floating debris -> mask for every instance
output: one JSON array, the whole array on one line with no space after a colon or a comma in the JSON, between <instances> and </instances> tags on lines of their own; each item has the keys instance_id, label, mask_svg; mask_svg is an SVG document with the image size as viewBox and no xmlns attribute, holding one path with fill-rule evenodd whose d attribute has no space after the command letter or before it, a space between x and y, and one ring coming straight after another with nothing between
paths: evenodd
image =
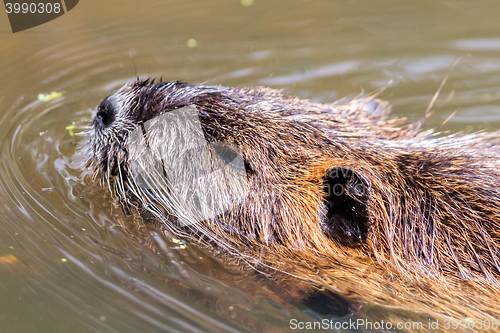
<instances>
[{"instance_id":1,"label":"floating debris","mask_svg":"<svg viewBox=\"0 0 500 333\"><path fill-rule=\"evenodd\" d=\"M191 38L187 40L187 46L190 48L195 48L197 45L197 41L195 39Z\"/></svg>"},{"instance_id":2,"label":"floating debris","mask_svg":"<svg viewBox=\"0 0 500 333\"><path fill-rule=\"evenodd\" d=\"M180 245L177 247L175 248L181 249L185 249L186 247L186 242L183 240L175 238L172 238L172 243L173 241L175 243Z\"/></svg>"},{"instance_id":3,"label":"floating debris","mask_svg":"<svg viewBox=\"0 0 500 333\"><path fill-rule=\"evenodd\" d=\"M16 258L12 255L8 255L6 256L0 256L0 264L6 263L7 264L12 264L16 262L18 262L17 258Z\"/></svg>"},{"instance_id":4,"label":"floating debris","mask_svg":"<svg viewBox=\"0 0 500 333\"><path fill-rule=\"evenodd\" d=\"M243 6L248 6L252 5L254 1L252 0L242 0L240 1Z\"/></svg>"},{"instance_id":5,"label":"floating debris","mask_svg":"<svg viewBox=\"0 0 500 333\"><path fill-rule=\"evenodd\" d=\"M38 98L39 100L44 102L48 102L54 99L58 98L62 96L62 92L57 92L53 91L49 94L41 94L43 93L38 94Z\"/></svg>"},{"instance_id":6,"label":"floating debris","mask_svg":"<svg viewBox=\"0 0 500 333\"><path fill-rule=\"evenodd\" d=\"M69 135L73 137L74 136L74 132L73 131L76 127L75 123L73 123L71 124L67 126L66 125L66 130L68 130Z\"/></svg>"}]
</instances>

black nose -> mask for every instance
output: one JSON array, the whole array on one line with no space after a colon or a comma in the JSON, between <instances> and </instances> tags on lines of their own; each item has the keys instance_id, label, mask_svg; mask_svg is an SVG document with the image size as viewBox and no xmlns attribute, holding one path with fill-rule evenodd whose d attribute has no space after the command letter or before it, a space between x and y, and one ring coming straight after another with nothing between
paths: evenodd
<instances>
[{"instance_id":1,"label":"black nose","mask_svg":"<svg viewBox=\"0 0 500 333\"><path fill-rule=\"evenodd\" d=\"M97 113L95 119L95 124L98 126L103 127L107 127L111 125L115 118L115 110L112 103L111 102L108 97L107 98L103 100L100 104L97 109Z\"/></svg>"},{"instance_id":2,"label":"black nose","mask_svg":"<svg viewBox=\"0 0 500 333\"><path fill-rule=\"evenodd\" d=\"M110 118L106 112L100 111L99 111L96 116L97 122L107 127L109 124L109 120Z\"/></svg>"}]
</instances>

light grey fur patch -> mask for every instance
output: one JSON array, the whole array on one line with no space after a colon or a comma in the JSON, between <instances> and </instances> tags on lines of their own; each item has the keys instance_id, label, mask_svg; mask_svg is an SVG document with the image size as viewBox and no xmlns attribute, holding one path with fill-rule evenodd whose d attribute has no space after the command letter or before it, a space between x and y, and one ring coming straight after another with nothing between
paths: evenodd
<instances>
[{"instance_id":1,"label":"light grey fur patch","mask_svg":"<svg viewBox=\"0 0 500 333\"><path fill-rule=\"evenodd\" d=\"M159 116L152 119L139 126L129 134L129 159L135 193L142 193L141 189L147 189L150 193L160 191L163 195L159 196L161 205L177 217L182 225L187 225L213 218L230 210L247 195L248 187L244 161L239 148L236 144L223 142L207 142L202 128L197 109L193 106L186 106Z\"/></svg>"}]
</instances>

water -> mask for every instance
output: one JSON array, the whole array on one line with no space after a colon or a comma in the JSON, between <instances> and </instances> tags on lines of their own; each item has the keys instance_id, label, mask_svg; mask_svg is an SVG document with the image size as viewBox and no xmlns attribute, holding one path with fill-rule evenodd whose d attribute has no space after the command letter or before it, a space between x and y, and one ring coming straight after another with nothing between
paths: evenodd
<instances>
[{"instance_id":1,"label":"water","mask_svg":"<svg viewBox=\"0 0 500 333\"><path fill-rule=\"evenodd\" d=\"M494 130L500 128L500 59L499 1L420 1L414 4L391 0L373 2L359 1L259 1L245 7L238 1L105 1L82 0L71 12L49 23L24 32L12 34L5 14L0 24L0 230L0 281L0 332L287 332L291 318L310 320L304 308L282 303L255 276L224 265L193 243L183 249L153 228L143 227L128 231L119 225L134 225L132 218L124 216L121 209L112 205L106 191L83 181L87 172L75 147L82 138L70 135L66 127L75 122L77 133L90 121L94 107L109 93L137 75L179 79L200 83L244 86L263 85L284 89L286 93L321 102L330 102L346 96L373 91L393 82L380 97L391 101L394 115L405 116L411 121L419 119L454 60L464 56L453 71L426 125L444 131ZM62 92L63 96L48 102L37 100L38 93ZM189 38L197 41L194 49L187 46ZM456 115L443 126L439 126L456 110Z\"/></svg>"}]
</instances>

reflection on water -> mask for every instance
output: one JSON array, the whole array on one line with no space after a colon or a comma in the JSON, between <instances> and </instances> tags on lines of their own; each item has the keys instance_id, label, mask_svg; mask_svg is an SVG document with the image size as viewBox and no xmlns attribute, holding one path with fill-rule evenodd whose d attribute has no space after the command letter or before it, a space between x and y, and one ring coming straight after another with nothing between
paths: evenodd
<instances>
[{"instance_id":1,"label":"reflection on water","mask_svg":"<svg viewBox=\"0 0 500 333\"><path fill-rule=\"evenodd\" d=\"M289 85L294 84L305 81L334 76L344 75L356 71L359 66L359 61L343 61L343 62L331 64L324 66L319 67L303 73L292 74L267 78L259 80L258 84L267 85Z\"/></svg>"},{"instance_id":2,"label":"reflection on water","mask_svg":"<svg viewBox=\"0 0 500 333\"><path fill-rule=\"evenodd\" d=\"M184 250L167 235L150 226L143 226L110 202L109 193L89 181L83 158L75 150L82 136L71 136L66 127L74 122L80 134L91 119L92 111L102 98L136 76L163 76L164 80L182 79L199 83L247 86L264 85L285 89L287 93L324 102L385 86L392 79L393 83L382 96L393 104L393 112L413 120L420 118L452 62L458 57L468 53L453 72L426 126L437 127L454 111L459 111L441 130L492 130L500 127L500 63L498 59L500 44L498 13L500 5L497 1L423 1L413 4L390 0L371 2L254 1L251 6L242 6L239 1L147 2L86 0L66 15L37 28L11 35L6 19L0 26L2 34L0 78L0 258L0 316L1 332L229 332L244 331L275 332L288 331L290 318L310 320L310 310L283 301L254 274L221 264L219 260L195 244L188 244ZM62 96L46 103L37 99L38 93L63 92ZM186 46L189 38L196 39L196 48Z\"/></svg>"},{"instance_id":3,"label":"reflection on water","mask_svg":"<svg viewBox=\"0 0 500 333\"><path fill-rule=\"evenodd\" d=\"M450 42L451 46L459 50L474 51L500 51L500 39L496 38L477 38L473 39L458 40Z\"/></svg>"},{"instance_id":4,"label":"reflection on water","mask_svg":"<svg viewBox=\"0 0 500 333\"><path fill-rule=\"evenodd\" d=\"M496 122L500 121L500 105L481 105L477 106L460 109L449 121L460 123L468 124L473 123L479 119L484 122Z\"/></svg>"}]
</instances>

